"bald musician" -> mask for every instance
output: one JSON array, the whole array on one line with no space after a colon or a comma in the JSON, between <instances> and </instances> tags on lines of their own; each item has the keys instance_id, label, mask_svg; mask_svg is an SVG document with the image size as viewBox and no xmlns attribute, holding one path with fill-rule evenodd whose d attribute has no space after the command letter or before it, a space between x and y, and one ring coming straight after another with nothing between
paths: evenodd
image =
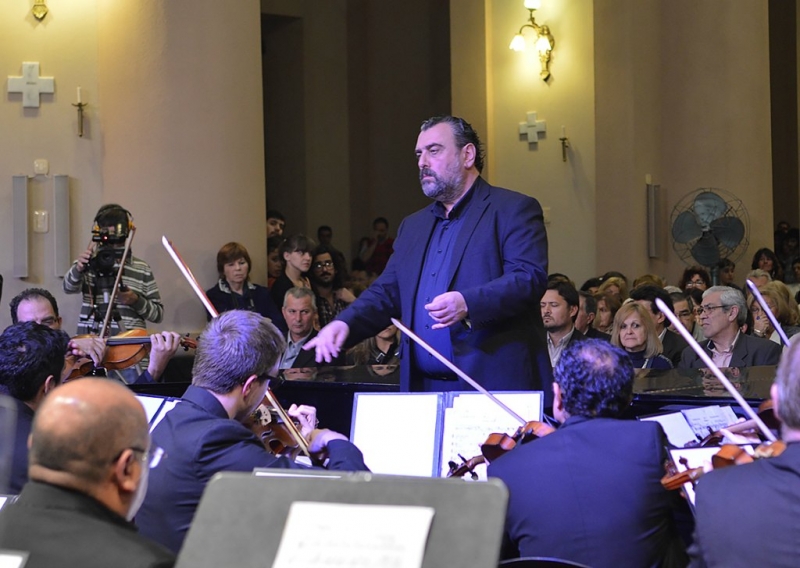
<instances>
[{"instance_id":1,"label":"bald musician","mask_svg":"<svg viewBox=\"0 0 800 568\"><path fill-rule=\"evenodd\" d=\"M603 339L587 339L567 345L554 370L554 415L561 425L555 432L510 451L489 465L488 475L505 481L510 493L506 524L505 557L530 556L553 557L597 567L686 565L686 555L673 523L673 512L684 505L677 494L664 490L659 481L663 477L666 439L659 423L618 419L631 401L634 372L626 353Z\"/></svg>"},{"instance_id":2,"label":"bald musician","mask_svg":"<svg viewBox=\"0 0 800 568\"><path fill-rule=\"evenodd\" d=\"M127 388L111 380L84 378L60 386L45 400L35 418L31 436L29 481L16 502L0 510L0 548L30 552L26 568L46 568L57 566L92 568L118 567L122 568L171 567L175 558L169 551L139 535L131 521L146 491L150 459L156 450L150 443L147 420L142 406Z\"/></svg>"},{"instance_id":3,"label":"bald musician","mask_svg":"<svg viewBox=\"0 0 800 568\"><path fill-rule=\"evenodd\" d=\"M780 456L756 461L752 463L713 471L705 475L698 481L696 497L696 525L694 543L689 550L693 567L746 567L764 565L779 567L796 567L800 559L800 544L796 529L800 522L800 336L794 336L782 357L770 393L776 415L781 422L781 438L788 446Z\"/></svg>"},{"instance_id":4,"label":"bald musician","mask_svg":"<svg viewBox=\"0 0 800 568\"><path fill-rule=\"evenodd\" d=\"M285 343L280 331L267 319L254 312L232 309L211 320L200 336L193 368L193 380L179 404L169 412L153 431L153 441L164 449L168 456L162 466L153 470L146 499L136 521L142 533L177 553L183 542L206 484L214 474L223 471L250 471L259 467L288 468L301 467L285 457L277 458L269 453L256 435L242 424L262 401L271 379L278 373L278 366ZM328 469L340 470L367 470L361 452L341 434L325 429L316 429L316 411L313 407L293 405L287 412L300 420L302 433L307 436L312 453L327 450L329 457Z\"/></svg>"}]
</instances>

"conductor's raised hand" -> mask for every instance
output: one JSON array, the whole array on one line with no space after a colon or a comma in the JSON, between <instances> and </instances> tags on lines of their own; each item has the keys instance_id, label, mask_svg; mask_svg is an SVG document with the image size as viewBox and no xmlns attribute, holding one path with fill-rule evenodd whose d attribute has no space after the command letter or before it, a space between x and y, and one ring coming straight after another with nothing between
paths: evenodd
<instances>
[{"instance_id":1,"label":"conductor's raised hand","mask_svg":"<svg viewBox=\"0 0 800 568\"><path fill-rule=\"evenodd\" d=\"M431 329L442 329L450 326L466 318L468 314L466 302L462 294L456 290L438 295L429 303L424 306L435 323Z\"/></svg>"},{"instance_id":2,"label":"conductor's raised hand","mask_svg":"<svg viewBox=\"0 0 800 568\"><path fill-rule=\"evenodd\" d=\"M329 363L333 361L339 354L345 341L349 334L349 326L345 323L339 320L334 320L320 330L316 337L305 343L303 350L311 350L312 348L316 350L316 362L320 363L324 362Z\"/></svg>"}]
</instances>

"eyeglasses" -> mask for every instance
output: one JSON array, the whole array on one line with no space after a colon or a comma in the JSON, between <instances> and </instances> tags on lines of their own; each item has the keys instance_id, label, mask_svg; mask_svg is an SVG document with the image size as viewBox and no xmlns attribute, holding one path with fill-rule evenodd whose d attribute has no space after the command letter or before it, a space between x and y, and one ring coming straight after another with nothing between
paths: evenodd
<instances>
[{"instance_id":1,"label":"eyeglasses","mask_svg":"<svg viewBox=\"0 0 800 568\"><path fill-rule=\"evenodd\" d=\"M686 283L686 287L696 287L705 285L705 282L702 280L692 280Z\"/></svg>"},{"instance_id":2,"label":"eyeglasses","mask_svg":"<svg viewBox=\"0 0 800 568\"><path fill-rule=\"evenodd\" d=\"M148 449L146 449L132 446L121 450L110 463L114 463L120 458L126 449L129 449L136 453L142 454L142 462L147 463L150 469L156 468L167 455L164 449L158 446L153 445Z\"/></svg>"},{"instance_id":3,"label":"eyeglasses","mask_svg":"<svg viewBox=\"0 0 800 568\"><path fill-rule=\"evenodd\" d=\"M717 305L715 306L710 305L706 306L699 306L695 308L696 315L700 315L707 311L710 315L714 310L721 308L727 308L731 306L725 305Z\"/></svg>"},{"instance_id":4,"label":"eyeglasses","mask_svg":"<svg viewBox=\"0 0 800 568\"><path fill-rule=\"evenodd\" d=\"M682 310L676 313L676 315L679 317L688 317L692 315L692 311L688 310Z\"/></svg>"},{"instance_id":5,"label":"eyeglasses","mask_svg":"<svg viewBox=\"0 0 800 568\"><path fill-rule=\"evenodd\" d=\"M333 262L332 260L329 260L325 261L316 262L313 264L313 268L316 269L329 268L333 266Z\"/></svg>"}]
</instances>

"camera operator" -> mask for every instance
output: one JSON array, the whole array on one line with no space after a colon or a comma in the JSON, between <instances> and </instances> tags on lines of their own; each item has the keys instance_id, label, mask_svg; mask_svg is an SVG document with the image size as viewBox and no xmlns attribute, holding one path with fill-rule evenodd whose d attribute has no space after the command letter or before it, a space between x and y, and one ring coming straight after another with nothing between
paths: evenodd
<instances>
[{"instance_id":1,"label":"camera operator","mask_svg":"<svg viewBox=\"0 0 800 568\"><path fill-rule=\"evenodd\" d=\"M109 204L101 207L96 216L92 233L92 242L73 264L63 279L63 290L69 294L82 292L83 298L77 334L98 333L104 318L131 225L131 214L120 205ZM131 252L125 260L120 286L116 296L110 324L109 336L135 328L146 329L145 320L158 323L163 319L163 309L159 291L150 266L144 261L133 256Z\"/></svg>"}]
</instances>

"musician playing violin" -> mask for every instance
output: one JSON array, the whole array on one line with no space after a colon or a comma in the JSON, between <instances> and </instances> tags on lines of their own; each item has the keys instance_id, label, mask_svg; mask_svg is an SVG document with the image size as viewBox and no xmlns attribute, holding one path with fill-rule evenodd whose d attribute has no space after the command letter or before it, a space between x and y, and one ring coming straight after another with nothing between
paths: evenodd
<instances>
[{"instance_id":1,"label":"musician playing violin","mask_svg":"<svg viewBox=\"0 0 800 568\"><path fill-rule=\"evenodd\" d=\"M672 518L673 512L686 505L673 493L665 491L660 484L665 456L665 437L659 423L618 419L632 399L633 367L625 352L603 340L588 339L567 345L554 370L554 415L562 425L551 434L517 447L489 464L488 476L500 478L510 491L503 556L556 557L596 567L627 566L685 565L686 557Z\"/></svg>"},{"instance_id":2,"label":"musician playing violin","mask_svg":"<svg viewBox=\"0 0 800 568\"><path fill-rule=\"evenodd\" d=\"M29 288L14 297L10 303L10 308L12 323L33 321L59 331L62 326L62 319L59 313L57 301L49 291L39 288ZM170 359L174 355L180 344L180 336L173 332L161 332L150 336L150 357L147 369L138 376L135 383L146 383L159 381ZM80 358L90 358L96 365L101 365L106 347L104 340L93 336L74 337L69 341L65 371L67 377L76 360Z\"/></svg>"},{"instance_id":3,"label":"musician playing violin","mask_svg":"<svg viewBox=\"0 0 800 568\"><path fill-rule=\"evenodd\" d=\"M223 471L251 471L256 467L302 468L287 457L276 457L268 452L260 439L242 424L263 400L271 379L278 371L278 362L285 347L285 341L275 326L257 313L232 309L214 318L201 334L194 363L192 383L177 406L165 416L152 433L153 443L163 448L168 456L160 466L151 471L147 496L135 520L141 533L177 552L181 547L206 484L214 474ZM329 470L366 470L361 453L344 435L328 430L316 429L316 411L313 407L292 405L287 412L299 420L302 434L307 438L312 455L327 449Z\"/></svg>"},{"instance_id":4,"label":"musician playing violin","mask_svg":"<svg viewBox=\"0 0 800 568\"><path fill-rule=\"evenodd\" d=\"M693 566L723 566L727 567L764 566L797 566L800 553L798 549L796 527L800 519L800 338L794 336L779 363L775 380L770 392L775 414L780 421L782 438L787 447L779 456L755 461L750 464L715 470L706 474L698 481L696 489L696 526L694 542L689 551Z\"/></svg>"}]
</instances>

